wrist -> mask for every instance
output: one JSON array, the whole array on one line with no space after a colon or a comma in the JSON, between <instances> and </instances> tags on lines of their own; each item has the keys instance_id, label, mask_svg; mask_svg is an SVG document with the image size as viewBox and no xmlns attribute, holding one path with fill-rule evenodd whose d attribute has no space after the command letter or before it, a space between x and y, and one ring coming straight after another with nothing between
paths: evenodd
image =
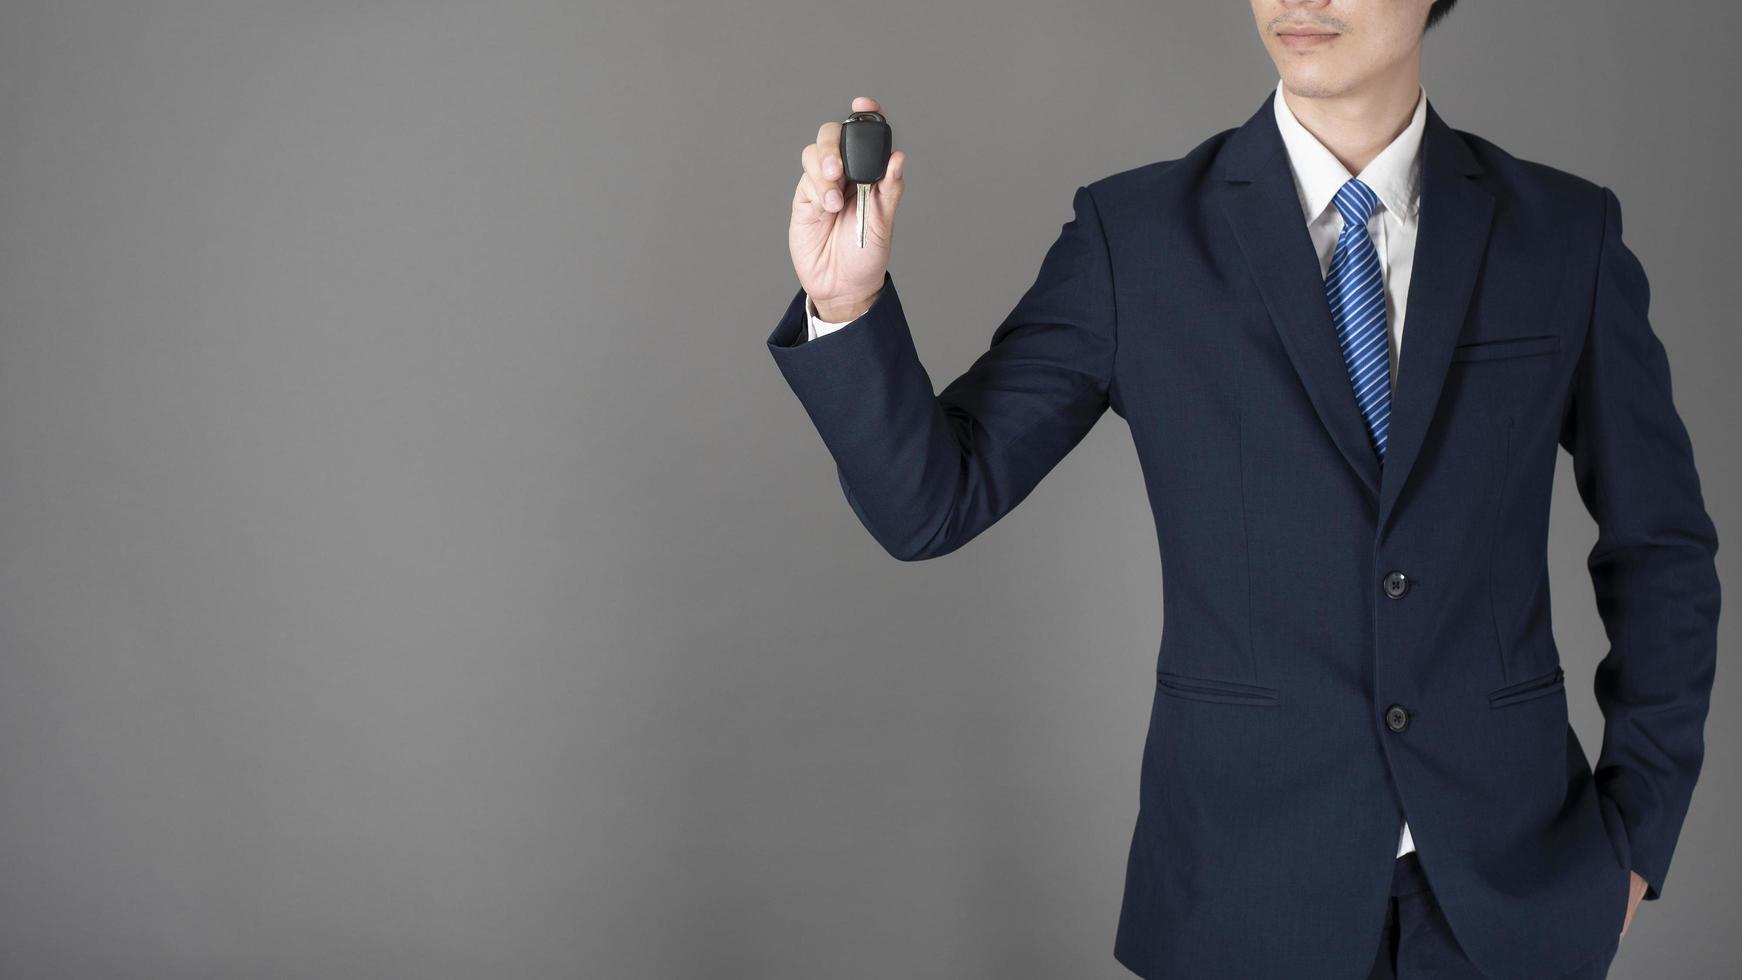
<instances>
[{"instance_id":1,"label":"wrist","mask_svg":"<svg viewBox=\"0 0 1742 980\"><path fill-rule=\"evenodd\" d=\"M814 301L818 318L827 323L843 323L857 318L867 311L872 304L874 297L859 299L837 299L825 301Z\"/></svg>"}]
</instances>

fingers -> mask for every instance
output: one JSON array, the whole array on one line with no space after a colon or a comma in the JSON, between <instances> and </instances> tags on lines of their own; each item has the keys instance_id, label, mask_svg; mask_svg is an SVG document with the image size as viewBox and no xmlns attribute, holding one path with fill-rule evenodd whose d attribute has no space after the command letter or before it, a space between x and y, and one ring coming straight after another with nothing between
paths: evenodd
<instances>
[{"instance_id":1,"label":"fingers","mask_svg":"<svg viewBox=\"0 0 1742 980\"><path fill-rule=\"evenodd\" d=\"M821 150L818 144L808 144L802 152L801 159L803 172L795 194L795 205L802 204L808 205L812 211L835 211L840 210L842 199L839 180L830 181L822 176L819 162Z\"/></svg>"},{"instance_id":2,"label":"fingers","mask_svg":"<svg viewBox=\"0 0 1742 980\"><path fill-rule=\"evenodd\" d=\"M843 165L839 155L839 145L841 124L837 122L828 122L819 127L817 141L806 147L802 156L805 171L815 188L820 205L824 210L839 211L844 205L843 187L844 181Z\"/></svg>"},{"instance_id":3,"label":"fingers","mask_svg":"<svg viewBox=\"0 0 1742 980\"><path fill-rule=\"evenodd\" d=\"M822 124L818 129L815 142L804 147L801 156L803 175L795 188L793 204L795 211L805 207L815 211L841 212L846 206L844 168L839 152L841 122L831 121ZM886 176L875 185L880 200L892 206L898 201L902 190L901 168L905 155L897 150L892 156ZM853 99L852 111L881 111L880 103L873 98L861 96Z\"/></svg>"}]
</instances>

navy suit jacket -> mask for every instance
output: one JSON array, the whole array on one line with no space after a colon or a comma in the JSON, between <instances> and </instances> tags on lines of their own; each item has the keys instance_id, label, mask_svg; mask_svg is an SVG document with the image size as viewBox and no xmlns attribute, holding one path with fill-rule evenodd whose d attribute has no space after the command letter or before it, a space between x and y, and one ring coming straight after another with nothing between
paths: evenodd
<instances>
[{"instance_id":1,"label":"navy suit jacket","mask_svg":"<svg viewBox=\"0 0 1742 980\"><path fill-rule=\"evenodd\" d=\"M1720 602L1715 530L1704 506L1689 438L1672 401L1669 361L1647 318L1648 277L1623 240L1618 198L1605 186L1513 155L1426 112L1417 244L1386 460L1380 465L1353 396L1269 98L1243 125L1215 134L1182 157L1113 174L1075 190L1072 216L1044 257L1037 277L970 368L933 395L891 275L862 319L807 343L804 291L797 292L766 345L833 457L847 502L877 543L901 561L938 557L961 547L1017 505L1110 408L1129 424L1158 532L1165 616L1114 956L1142 977L1364 977L1379 944L1401 817L1407 815L1421 863L1459 943L1477 967L1497 979L1556 976L1601 951L1622 928L1632 868L1659 898L1702 762ZM1546 540L1558 448L1570 451L1578 491L1599 530L1587 564L1610 645L1593 681L1606 726L1594 773L1569 722L1561 660L1551 630Z\"/></svg>"}]
</instances>

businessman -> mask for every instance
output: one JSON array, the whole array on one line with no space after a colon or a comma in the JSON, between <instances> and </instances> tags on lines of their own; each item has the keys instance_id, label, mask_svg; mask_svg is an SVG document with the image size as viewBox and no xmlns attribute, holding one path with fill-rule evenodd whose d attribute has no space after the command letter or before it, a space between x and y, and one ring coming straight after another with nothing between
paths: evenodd
<instances>
[{"instance_id":1,"label":"businessman","mask_svg":"<svg viewBox=\"0 0 1742 980\"><path fill-rule=\"evenodd\" d=\"M924 560L959 549L1016 506L1110 408L1130 425L1158 532L1165 619L1113 956L1146 978L1604 978L1639 902L1659 899L1701 766L1720 604L1715 531L1704 505L1689 437L1673 403L1667 355L1647 318L1648 278L1622 237L1621 204L1607 186L1516 156L1439 118L1419 80L1424 35L1456 0L1250 0L1256 25L1280 79L1244 124L1213 135L1186 154L1081 185L1036 278L968 369L934 395L887 264L907 155L898 150L868 199L866 247L856 246L856 201L842 177L833 121L803 150L788 239L800 285L766 345L832 455L847 503L876 541L898 560ZM1564 448L1598 535L1587 564L1610 645L1592 682L1606 725L1594 771L1567 719L1566 679L1550 625L1546 538L1557 451Z\"/></svg>"}]
</instances>

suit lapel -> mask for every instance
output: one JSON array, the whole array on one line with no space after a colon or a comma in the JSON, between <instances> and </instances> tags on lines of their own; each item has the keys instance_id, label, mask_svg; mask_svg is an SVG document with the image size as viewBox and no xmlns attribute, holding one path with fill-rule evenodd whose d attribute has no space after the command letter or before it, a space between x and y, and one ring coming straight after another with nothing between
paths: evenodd
<instances>
[{"instance_id":1,"label":"suit lapel","mask_svg":"<svg viewBox=\"0 0 1742 980\"><path fill-rule=\"evenodd\" d=\"M1494 198L1466 175L1482 171L1463 140L1428 105L1423 136L1420 209L1402 349L1384 467L1380 466L1348 378L1314 250L1301 210L1286 152L1273 115L1272 95L1227 141L1217 161L1226 183L1221 204L1287 353L1324 427L1368 492L1377 498L1378 525L1382 527L1420 450L1472 292L1492 217Z\"/></svg>"},{"instance_id":2,"label":"suit lapel","mask_svg":"<svg viewBox=\"0 0 1742 980\"><path fill-rule=\"evenodd\" d=\"M1357 476L1375 498L1380 490L1379 465L1350 383L1329 309L1314 247L1304 219L1285 148L1269 100L1229 138L1218 161L1227 183L1221 203L1277 332L1320 420Z\"/></svg>"},{"instance_id":3,"label":"suit lapel","mask_svg":"<svg viewBox=\"0 0 1742 980\"><path fill-rule=\"evenodd\" d=\"M1461 137L1440 119L1430 103L1427 109L1422 150L1421 199L1396 386L1376 522L1383 530L1420 452L1440 397L1452 352L1468 310L1491 228L1496 199L1473 177L1483 170Z\"/></svg>"}]
</instances>

